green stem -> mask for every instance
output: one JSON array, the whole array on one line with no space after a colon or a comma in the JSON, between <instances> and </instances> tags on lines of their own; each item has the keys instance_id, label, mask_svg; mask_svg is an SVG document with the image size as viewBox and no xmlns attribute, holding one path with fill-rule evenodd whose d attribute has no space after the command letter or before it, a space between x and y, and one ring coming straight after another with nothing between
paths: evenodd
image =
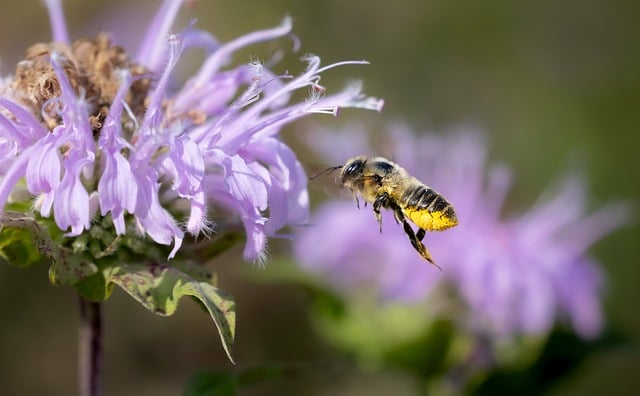
<instances>
[{"instance_id":1,"label":"green stem","mask_svg":"<svg viewBox=\"0 0 640 396\"><path fill-rule=\"evenodd\" d=\"M101 395L102 370L102 330L101 303L91 302L80 297L80 318L79 341L79 396L97 396Z\"/></svg>"}]
</instances>

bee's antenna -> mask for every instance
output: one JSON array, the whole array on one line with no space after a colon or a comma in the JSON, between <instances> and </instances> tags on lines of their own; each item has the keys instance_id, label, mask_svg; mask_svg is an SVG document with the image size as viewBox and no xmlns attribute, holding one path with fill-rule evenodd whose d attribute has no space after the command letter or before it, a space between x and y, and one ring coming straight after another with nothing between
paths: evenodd
<instances>
[{"instance_id":1,"label":"bee's antenna","mask_svg":"<svg viewBox=\"0 0 640 396\"><path fill-rule=\"evenodd\" d=\"M326 173L330 173L338 169L340 169L344 166L342 165L338 166L336 166L327 168L319 172L310 177L309 180L312 180Z\"/></svg>"}]
</instances>

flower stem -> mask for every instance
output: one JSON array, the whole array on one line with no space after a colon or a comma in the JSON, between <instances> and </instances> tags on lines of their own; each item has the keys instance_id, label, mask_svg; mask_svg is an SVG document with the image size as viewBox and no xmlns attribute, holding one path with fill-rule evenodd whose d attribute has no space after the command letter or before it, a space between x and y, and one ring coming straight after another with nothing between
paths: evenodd
<instances>
[{"instance_id":1,"label":"flower stem","mask_svg":"<svg viewBox=\"0 0 640 396\"><path fill-rule=\"evenodd\" d=\"M79 340L79 396L98 396L101 394L102 366L102 319L101 303L88 301L80 296L80 317Z\"/></svg>"}]
</instances>

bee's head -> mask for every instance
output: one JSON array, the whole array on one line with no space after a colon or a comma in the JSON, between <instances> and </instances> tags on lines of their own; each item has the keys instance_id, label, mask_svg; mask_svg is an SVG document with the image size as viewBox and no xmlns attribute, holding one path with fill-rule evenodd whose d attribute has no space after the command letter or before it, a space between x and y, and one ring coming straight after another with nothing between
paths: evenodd
<instances>
[{"instance_id":1,"label":"bee's head","mask_svg":"<svg viewBox=\"0 0 640 396\"><path fill-rule=\"evenodd\" d=\"M321 175L340 169L340 173L338 177L339 183L344 187L361 189L365 179L364 177L369 161L366 156L358 156L347 160L345 164L328 168L312 176L311 180Z\"/></svg>"},{"instance_id":2,"label":"bee's head","mask_svg":"<svg viewBox=\"0 0 640 396\"><path fill-rule=\"evenodd\" d=\"M364 157L356 157L349 160L342 166L340 174L340 181L343 185L351 182L355 179L362 176L367 159Z\"/></svg>"}]
</instances>

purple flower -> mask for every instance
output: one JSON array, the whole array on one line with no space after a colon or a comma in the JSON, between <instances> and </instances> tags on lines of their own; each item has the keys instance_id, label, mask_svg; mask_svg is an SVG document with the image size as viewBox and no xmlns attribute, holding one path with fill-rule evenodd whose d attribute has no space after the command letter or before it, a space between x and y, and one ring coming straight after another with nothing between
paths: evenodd
<instances>
[{"instance_id":1,"label":"purple flower","mask_svg":"<svg viewBox=\"0 0 640 396\"><path fill-rule=\"evenodd\" d=\"M459 319L472 331L492 335L545 334L559 318L567 317L577 332L584 337L596 336L602 325L600 295L603 279L598 266L587 254L588 247L623 223L628 211L622 205L608 205L590 214L586 213L584 186L576 176L563 181L557 190L550 191L526 212L506 218L501 215L503 202L511 184L510 171L504 166L492 166L487 171L485 142L475 133L454 133L444 137L429 134L415 136L401 126L394 126L384 141L396 142L394 147L386 146L381 154L393 159L415 176L444 195L455 207L460 225L441 233L427 233L424 242L443 271L426 264L412 248L405 234L390 213L384 213L382 235L370 208L358 211L351 199L326 203L315 212L310 221L314 226L300 230L295 246L295 254L302 267L326 276L330 284L346 292L363 285L374 285L382 299L415 303L427 300L433 314L446 301L443 292L454 290L467 314ZM341 144L335 144L334 137L318 131L312 134L312 145L329 159L328 165L337 165L357 154L376 155L361 127L340 133ZM439 314L450 315L454 311L448 306Z\"/></svg>"},{"instance_id":2,"label":"purple flower","mask_svg":"<svg viewBox=\"0 0 640 396\"><path fill-rule=\"evenodd\" d=\"M173 246L170 258L175 255L187 233L197 235L211 230L209 208L225 209L243 224L247 235L244 257L249 260L264 259L267 238L289 224L306 222L308 203L305 174L294 152L277 138L282 126L301 117L315 113L337 114L340 108L353 107L380 110L383 101L362 95L358 86L352 86L337 94L327 95L319 84L320 74L331 67L366 62L347 62L321 67L319 57L306 56L307 68L300 76L276 75L257 62L238 66L228 66L233 52L249 45L290 35L291 23L288 19L275 28L252 33L221 45L208 33L190 26L179 34L168 34L181 5L180 1L165 0L150 25L137 54L130 56L107 35L70 41L59 0L47 0L54 43L33 45L17 67L15 76L0 81L0 214L8 202L17 197L24 178L27 191L36 196L34 208L44 217L53 216L57 225L69 237L77 236L88 230L97 216L111 216L116 235L124 234L136 228L160 244ZM200 68L183 86L177 86L172 74L184 51L194 48L204 49L207 55ZM311 96L303 103L290 103L292 92L307 89Z\"/></svg>"}]
</instances>

